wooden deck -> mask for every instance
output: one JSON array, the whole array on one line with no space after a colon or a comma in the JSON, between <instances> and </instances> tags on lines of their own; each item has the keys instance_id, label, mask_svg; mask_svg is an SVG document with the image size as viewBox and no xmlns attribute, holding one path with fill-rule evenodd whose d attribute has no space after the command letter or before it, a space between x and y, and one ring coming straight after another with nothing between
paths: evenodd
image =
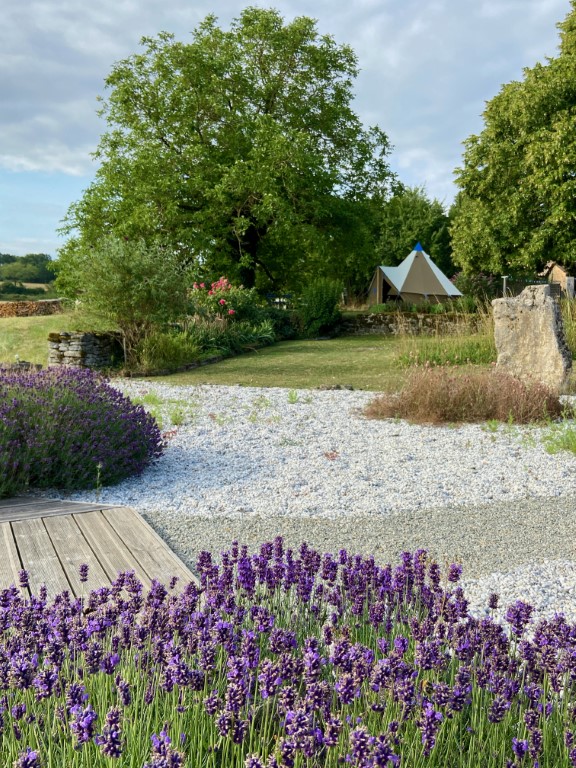
<instances>
[{"instance_id":1,"label":"wooden deck","mask_svg":"<svg viewBox=\"0 0 576 768\"><path fill-rule=\"evenodd\" d=\"M110 584L120 571L132 570L147 588L153 578L167 584L172 576L179 576L179 586L197 580L193 574L148 524L132 508L27 497L0 500L0 590L18 583L18 573L22 568L29 572L30 593L37 594L42 583L46 585L50 598L66 589L75 595L86 595L90 590ZM79 566L86 562L89 567L88 581L82 585L79 578Z\"/></svg>"}]
</instances>

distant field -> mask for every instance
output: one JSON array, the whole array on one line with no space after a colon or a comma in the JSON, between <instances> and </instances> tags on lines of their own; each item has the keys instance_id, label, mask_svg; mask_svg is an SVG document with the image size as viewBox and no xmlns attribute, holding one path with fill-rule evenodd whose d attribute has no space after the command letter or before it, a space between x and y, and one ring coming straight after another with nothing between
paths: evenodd
<instances>
[{"instance_id":1,"label":"distant field","mask_svg":"<svg viewBox=\"0 0 576 768\"><path fill-rule=\"evenodd\" d=\"M46 365L48 352L48 343L47 338L49 333L67 330L74 330L76 326L76 319L70 312L55 315L32 317L16 317L0 318L0 362L14 362L17 354L21 360Z\"/></svg>"}]
</instances>

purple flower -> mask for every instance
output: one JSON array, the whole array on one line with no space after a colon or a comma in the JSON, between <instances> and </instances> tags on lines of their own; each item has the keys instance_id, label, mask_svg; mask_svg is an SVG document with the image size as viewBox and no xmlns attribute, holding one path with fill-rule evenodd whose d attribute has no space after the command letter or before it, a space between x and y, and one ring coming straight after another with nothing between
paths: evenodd
<instances>
[{"instance_id":1,"label":"purple flower","mask_svg":"<svg viewBox=\"0 0 576 768\"><path fill-rule=\"evenodd\" d=\"M503 720L511 705L509 701L502 696L496 696L491 705L488 714L488 720L492 723L497 723Z\"/></svg>"},{"instance_id":2,"label":"purple flower","mask_svg":"<svg viewBox=\"0 0 576 768\"><path fill-rule=\"evenodd\" d=\"M513 736L512 741L512 749L515 756L521 761L528 750L528 740L519 740Z\"/></svg>"},{"instance_id":3,"label":"purple flower","mask_svg":"<svg viewBox=\"0 0 576 768\"><path fill-rule=\"evenodd\" d=\"M119 758L122 752L120 718L120 710L116 707L112 707L108 712L106 716L106 725L104 726L103 733L95 739L103 755L113 758Z\"/></svg>"},{"instance_id":4,"label":"purple flower","mask_svg":"<svg viewBox=\"0 0 576 768\"><path fill-rule=\"evenodd\" d=\"M247 755L244 765L244 768L264 768L264 765L257 754Z\"/></svg>"},{"instance_id":5,"label":"purple flower","mask_svg":"<svg viewBox=\"0 0 576 768\"><path fill-rule=\"evenodd\" d=\"M84 583L87 582L88 578L89 567L88 564L84 563L79 566L79 574L80 582Z\"/></svg>"},{"instance_id":6,"label":"purple flower","mask_svg":"<svg viewBox=\"0 0 576 768\"><path fill-rule=\"evenodd\" d=\"M371 747L374 742L374 738L370 736L368 732L363 726L352 731L350 735L350 741L353 758L358 766L369 766L368 759L371 751Z\"/></svg>"},{"instance_id":7,"label":"purple flower","mask_svg":"<svg viewBox=\"0 0 576 768\"><path fill-rule=\"evenodd\" d=\"M23 569L19 571L19 584L22 589L27 589L29 586L29 575L27 571L28 570Z\"/></svg>"},{"instance_id":8,"label":"purple flower","mask_svg":"<svg viewBox=\"0 0 576 768\"><path fill-rule=\"evenodd\" d=\"M91 740L94 735L94 726L98 716L89 704L84 710L81 706L76 706L71 709L72 718L70 722L70 728L73 734L76 736L77 744L81 745Z\"/></svg>"},{"instance_id":9,"label":"purple flower","mask_svg":"<svg viewBox=\"0 0 576 768\"><path fill-rule=\"evenodd\" d=\"M130 705L132 700L130 685L125 681L118 676L115 681L118 692L123 706L126 707Z\"/></svg>"},{"instance_id":10,"label":"purple flower","mask_svg":"<svg viewBox=\"0 0 576 768\"><path fill-rule=\"evenodd\" d=\"M40 758L38 753L27 746L25 752L21 753L18 759L14 763L14 768L41 768Z\"/></svg>"},{"instance_id":11,"label":"purple flower","mask_svg":"<svg viewBox=\"0 0 576 768\"><path fill-rule=\"evenodd\" d=\"M145 764L142 768L181 768L184 763L184 757L183 753L173 750L171 746L171 741L165 730L162 730L159 735L153 734L151 738L152 744L151 757L151 761Z\"/></svg>"},{"instance_id":12,"label":"purple flower","mask_svg":"<svg viewBox=\"0 0 576 768\"><path fill-rule=\"evenodd\" d=\"M448 571L447 580L452 583L456 583L460 580L462 573L462 564L452 563L449 567Z\"/></svg>"},{"instance_id":13,"label":"purple flower","mask_svg":"<svg viewBox=\"0 0 576 768\"><path fill-rule=\"evenodd\" d=\"M441 713L435 710L432 704L425 700L420 719L418 724L421 731L421 738L424 749L425 756L429 756L432 750L435 745L437 733L440 727L443 717Z\"/></svg>"},{"instance_id":14,"label":"purple flower","mask_svg":"<svg viewBox=\"0 0 576 768\"><path fill-rule=\"evenodd\" d=\"M518 600L506 610L505 619L511 626L512 632L519 638L523 633L530 620L533 611L533 607L522 601Z\"/></svg>"}]
</instances>

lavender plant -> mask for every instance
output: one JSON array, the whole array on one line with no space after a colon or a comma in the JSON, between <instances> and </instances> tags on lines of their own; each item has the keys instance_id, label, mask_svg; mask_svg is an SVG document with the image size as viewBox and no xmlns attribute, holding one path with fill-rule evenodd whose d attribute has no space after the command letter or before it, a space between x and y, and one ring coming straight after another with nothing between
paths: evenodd
<instances>
[{"instance_id":1,"label":"lavender plant","mask_svg":"<svg viewBox=\"0 0 576 768\"><path fill-rule=\"evenodd\" d=\"M115 483L128 476L139 473L154 459L161 455L163 443L157 424L142 406L135 405L101 376L87 369L60 368L33 372L0 371L0 497L13 495L31 487L51 487L71 490Z\"/></svg>"},{"instance_id":2,"label":"lavender plant","mask_svg":"<svg viewBox=\"0 0 576 768\"><path fill-rule=\"evenodd\" d=\"M196 563L201 586L153 583L148 594L131 573L120 574L112 585L92 592L85 600L63 593L49 604L44 593L27 599L16 586L0 591L0 752L7 766L42 768L118 765L128 768L294 768L377 767L566 768L576 765L575 725L576 629L561 616L531 625L532 607L519 601L506 610L506 628L489 617L473 618L459 583L462 567L453 563L444 576L424 550L402 554L400 564L380 566L372 559L346 553L322 554L303 543L298 552L287 549L279 537L251 555L235 541L217 564L205 551ZM497 608L498 598L492 595L486 611Z\"/></svg>"}]
</instances>

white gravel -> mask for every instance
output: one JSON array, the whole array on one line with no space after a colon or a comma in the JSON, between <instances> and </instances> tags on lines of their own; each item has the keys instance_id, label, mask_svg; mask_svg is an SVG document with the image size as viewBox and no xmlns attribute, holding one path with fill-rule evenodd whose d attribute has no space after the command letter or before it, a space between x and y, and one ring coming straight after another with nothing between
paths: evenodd
<instances>
[{"instance_id":1,"label":"white gravel","mask_svg":"<svg viewBox=\"0 0 576 768\"><path fill-rule=\"evenodd\" d=\"M376 395L360 391L321 391L208 386L172 386L146 381L123 381L117 385L131 397L144 399L147 408L160 413L168 445L163 457L139 477L100 491L102 503L132 506L144 515L184 558L190 560L202 548L222 549L231 542L227 536L239 530L250 536L280 530L296 540L311 537L334 546L340 534L350 548L393 555L395 549L425 546L440 556L461 556L474 610L481 611L489 592L500 592L504 603L528 595L539 602L540 616L562 609L576 620L576 557L572 543L576 534L575 504L576 457L572 452L547 453L543 440L551 428L475 425L452 427L413 426L398 420L365 420L360 411ZM94 492L72 495L74 499L94 499Z\"/></svg>"}]
</instances>

